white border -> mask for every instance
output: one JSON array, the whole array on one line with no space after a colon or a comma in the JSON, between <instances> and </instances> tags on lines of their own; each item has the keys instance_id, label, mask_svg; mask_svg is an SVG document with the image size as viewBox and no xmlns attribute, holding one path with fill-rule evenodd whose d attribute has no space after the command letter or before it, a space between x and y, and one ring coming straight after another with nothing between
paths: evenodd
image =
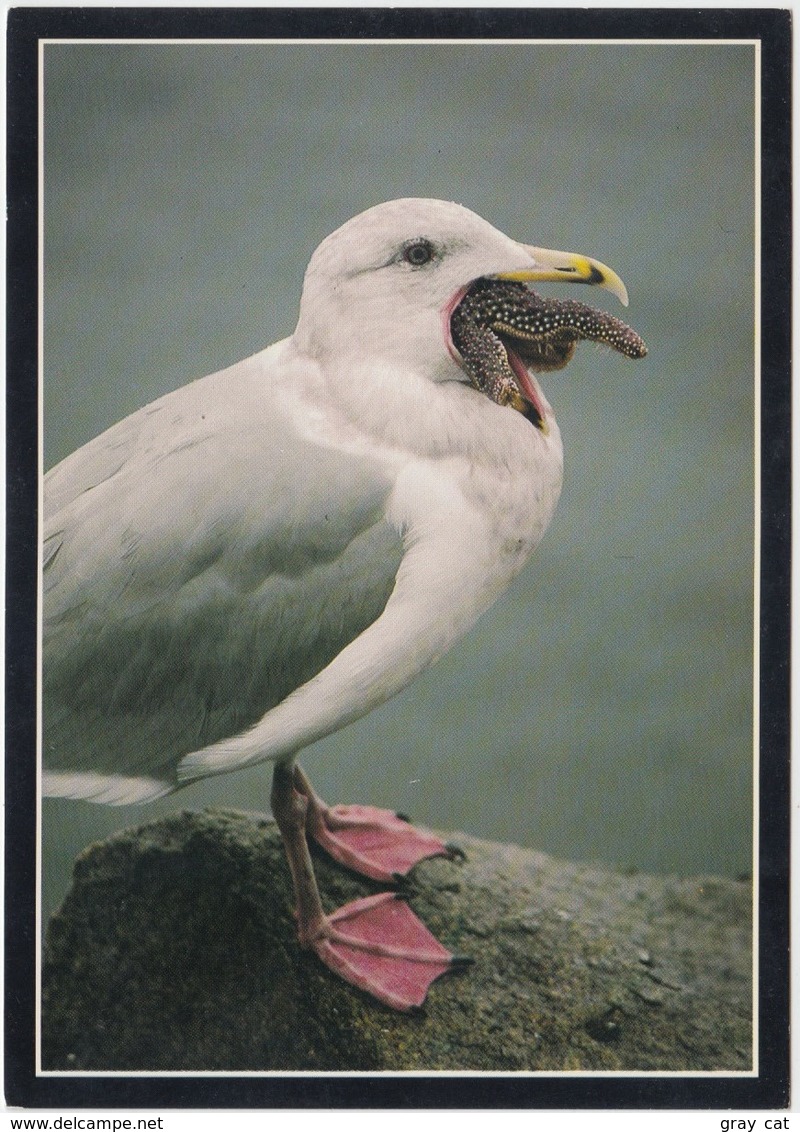
<instances>
[{"instance_id":1,"label":"white border","mask_svg":"<svg viewBox=\"0 0 800 1132\"><path fill-rule=\"evenodd\" d=\"M752 39L520 39L333 39L329 38L199 39L124 39L87 37L71 39L40 39L38 47L38 148L39 252L38 269L39 335L38 350L39 416L39 584L37 588L37 722L36 969L35 982L36 1016L35 1043L35 1077L92 1078L322 1078L357 1077L420 1078L499 1077L530 1078L758 1078L759 1070L758 932L759 856L760 613L761 425L761 312L761 39ZM707 47L752 46L754 50L754 130L755 146L754 175L755 235L754 260L754 500L753 712L752 1033L753 1069L748 1071L642 1071L631 1070L495 1071L466 1070L390 1071L296 1071L292 1070L226 1071L120 1071L42 1070L41 1063L42 806L41 801L42 730L41 694L42 586L43 377L44 373L43 319L44 301L44 47L51 46L89 45L125 46L439 46L702 46Z\"/></svg>"}]
</instances>

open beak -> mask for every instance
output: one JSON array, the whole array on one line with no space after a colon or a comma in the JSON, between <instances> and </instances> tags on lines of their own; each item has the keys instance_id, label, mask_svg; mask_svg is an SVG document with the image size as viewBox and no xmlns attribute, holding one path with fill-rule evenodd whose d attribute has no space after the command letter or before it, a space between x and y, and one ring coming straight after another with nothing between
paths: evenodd
<instances>
[{"instance_id":1,"label":"open beak","mask_svg":"<svg viewBox=\"0 0 800 1132\"><path fill-rule=\"evenodd\" d=\"M492 278L516 282L557 282L582 283L604 287L616 295L624 306L628 306L628 297L626 288L620 277L611 268L596 260L582 255L545 249L528 245L520 245L532 258L534 262L530 268L498 273Z\"/></svg>"}]
</instances>

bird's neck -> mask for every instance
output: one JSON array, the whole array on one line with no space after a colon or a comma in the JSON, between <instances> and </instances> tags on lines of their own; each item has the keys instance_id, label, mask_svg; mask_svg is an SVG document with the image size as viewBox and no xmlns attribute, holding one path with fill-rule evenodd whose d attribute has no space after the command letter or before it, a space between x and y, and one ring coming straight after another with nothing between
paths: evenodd
<instances>
[{"instance_id":1,"label":"bird's neck","mask_svg":"<svg viewBox=\"0 0 800 1132\"><path fill-rule=\"evenodd\" d=\"M538 460L550 450L560 463L560 440L555 422L546 437L520 414L509 408L502 408L474 389L459 366L442 350L436 373L432 376L428 354L425 366L416 363L413 351L400 363L391 358L370 356L369 363L349 350L326 364L300 365L297 372L315 375L306 392L317 416L322 407L323 429L331 428L337 437L347 437L356 451L362 443L375 444L398 453L432 459L463 457L476 466L505 466L510 463L523 469L529 456ZM298 346L294 339L291 348L297 354Z\"/></svg>"}]
</instances>

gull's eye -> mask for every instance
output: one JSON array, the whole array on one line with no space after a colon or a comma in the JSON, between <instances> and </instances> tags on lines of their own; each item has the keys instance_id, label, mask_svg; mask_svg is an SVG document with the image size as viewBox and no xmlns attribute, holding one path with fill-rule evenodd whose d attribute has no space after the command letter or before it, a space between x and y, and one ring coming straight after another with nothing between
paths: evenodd
<instances>
[{"instance_id":1,"label":"gull's eye","mask_svg":"<svg viewBox=\"0 0 800 1132\"><path fill-rule=\"evenodd\" d=\"M402 253L403 260L414 267L420 267L425 265L431 261L434 257L435 253L434 247L430 241L426 239L417 239L404 246Z\"/></svg>"}]
</instances>

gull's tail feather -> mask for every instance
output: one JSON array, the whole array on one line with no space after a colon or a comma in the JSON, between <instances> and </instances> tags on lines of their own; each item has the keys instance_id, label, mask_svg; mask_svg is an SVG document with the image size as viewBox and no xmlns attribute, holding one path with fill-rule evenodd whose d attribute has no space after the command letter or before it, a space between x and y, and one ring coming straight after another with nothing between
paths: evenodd
<instances>
[{"instance_id":1,"label":"gull's tail feather","mask_svg":"<svg viewBox=\"0 0 800 1132\"><path fill-rule=\"evenodd\" d=\"M109 805L124 805L145 803L170 793L176 788L175 784L151 778L100 774L94 772L44 771L42 778L42 792L44 796L77 799Z\"/></svg>"}]
</instances>

